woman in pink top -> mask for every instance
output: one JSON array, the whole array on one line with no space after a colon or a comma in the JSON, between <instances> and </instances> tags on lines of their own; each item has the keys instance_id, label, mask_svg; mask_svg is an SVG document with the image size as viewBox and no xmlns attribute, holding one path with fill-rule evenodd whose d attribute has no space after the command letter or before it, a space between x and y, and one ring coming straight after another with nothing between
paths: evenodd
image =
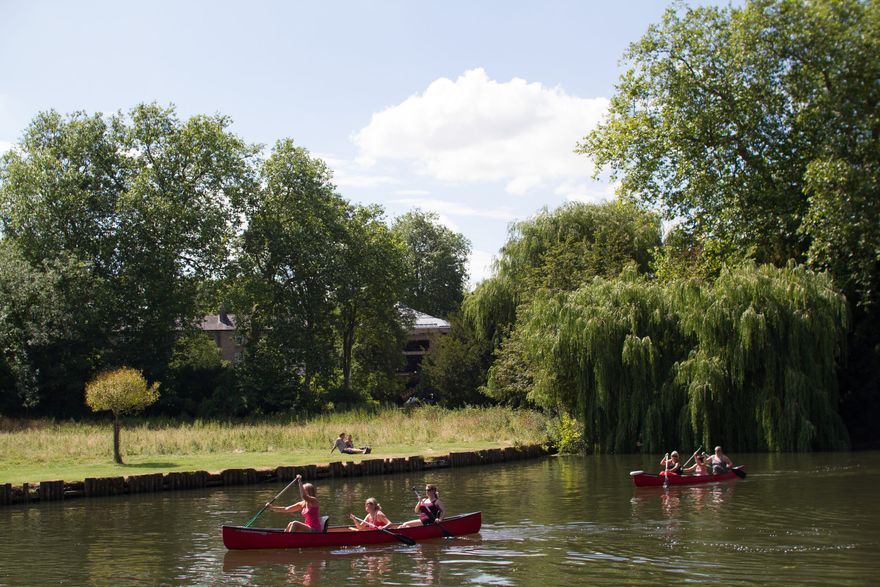
<instances>
[{"instance_id":1,"label":"woman in pink top","mask_svg":"<svg viewBox=\"0 0 880 587\"><path fill-rule=\"evenodd\" d=\"M695 464L692 466L684 469L684 473L695 475L695 476L708 475L709 473L707 465L705 462L705 455L697 455L695 460Z\"/></svg>"},{"instance_id":2,"label":"woman in pink top","mask_svg":"<svg viewBox=\"0 0 880 587\"><path fill-rule=\"evenodd\" d=\"M267 504L268 509L276 512L291 513L301 512L305 522L291 521L286 528L286 532L320 532L323 530L320 517L319 502L315 495L315 488L311 483L302 484L301 475L297 475L295 479L298 483L300 492L301 501L288 506L276 506Z\"/></svg>"}]
</instances>

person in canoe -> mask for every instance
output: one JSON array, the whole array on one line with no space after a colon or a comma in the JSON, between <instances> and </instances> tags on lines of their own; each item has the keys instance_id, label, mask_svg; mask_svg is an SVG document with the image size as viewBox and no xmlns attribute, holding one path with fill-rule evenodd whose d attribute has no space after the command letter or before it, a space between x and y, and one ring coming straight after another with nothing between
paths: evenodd
<instances>
[{"instance_id":1,"label":"person in canoe","mask_svg":"<svg viewBox=\"0 0 880 587\"><path fill-rule=\"evenodd\" d=\"M419 515L418 519L408 521L399 525L398 528L403 528L424 525L429 525L441 520L445 515L445 509L443 504L439 497L439 493L435 484L427 484L425 489L426 497L420 498L414 508L414 512Z\"/></svg>"},{"instance_id":2,"label":"person in canoe","mask_svg":"<svg viewBox=\"0 0 880 587\"><path fill-rule=\"evenodd\" d=\"M673 451L661 459L660 464L663 468L661 475L682 475L683 473L682 465L680 461L680 457L678 451Z\"/></svg>"},{"instance_id":3,"label":"person in canoe","mask_svg":"<svg viewBox=\"0 0 880 587\"><path fill-rule=\"evenodd\" d=\"M275 506L270 503L266 505L270 511L293 514L299 512L303 515L304 522L292 521L286 527L286 532L321 532L323 529L320 515L319 502L315 494L315 487L310 483L303 484L301 475L297 475L295 479L298 484L300 493L301 501L288 506Z\"/></svg>"},{"instance_id":4,"label":"person in canoe","mask_svg":"<svg viewBox=\"0 0 880 587\"><path fill-rule=\"evenodd\" d=\"M709 474L709 469L706 463L706 459L705 454L700 454L695 456L695 464L691 466L684 469L684 473L694 475L696 476L707 475Z\"/></svg>"},{"instance_id":5,"label":"person in canoe","mask_svg":"<svg viewBox=\"0 0 880 587\"><path fill-rule=\"evenodd\" d=\"M387 529L392 523L381 510L381 506L375 498L371 497L365 501L365 510L367 513L362 522L355 515L351 514L349 515L357 530Z\"/></svg>"},{"instance_id":6,"label":"person in canoe","mask_svg":"<svg viewBox=\"0 0 880 587\"><path fill-rule=\"evenodd\" d=\"M711 468L712 474L722 474L726 473L733 468L733 464L730 458L725 455L721 446L716 446L714 454L708 459L708 463Z\"/></svg>"}]
</instances>

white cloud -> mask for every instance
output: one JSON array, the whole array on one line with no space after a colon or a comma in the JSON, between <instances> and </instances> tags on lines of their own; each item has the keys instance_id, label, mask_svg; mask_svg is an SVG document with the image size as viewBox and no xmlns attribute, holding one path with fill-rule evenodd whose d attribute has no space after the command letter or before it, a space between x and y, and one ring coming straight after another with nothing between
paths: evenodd
<instances>
[{"instance_id":1,"label":"white cloud","mask_svg":"<svg viewBox=\"0 0 880 587\"><path fill-rule=\"evenodd\" d=\"M436 212L440 215L451 215L456 216L489 218L507 221L514 220L516 217L512 211L503 208L487 209L479 209L455 202L437 199L423 198L401 198L392 200L391 203L407 205L420 208L424 210Z\"/></svg>"},{"instance_id":2,"label":"white cloud","mask_svg":"<svg viewBox=\"0 0 880 587\"><path fill-rule=\"evenodd\" d=\"M492 272L492 264L494 260L494 255L486 251L477 250L473 250L469 256L468 260L469 286L472 290L478 283L491 276Z\"/></svg>"},{"instance_id":3,"label":"white cloud","mask_svg":"<svg viewBox=\"0 0 880 587\"><path fill-rule=\"evenodd\" d=\"M402 190L398 190L394 191L394 195L405 196L426 196L430 194L430 192L426 190L414 189L406 189Z\"/></svg>"},{"instance_id":4,"label":"white cloud","mask_svg":"<svg viewBox=\"0 0 880 587\"><path fill-rule=\"evenodd\" d=\"M616 198L616 190L619 185L619 181L612 184L592 181L590 182L576 182L562 182L554 191L557 195L565 196L569 201L577 201L587 203L599 203L609 201Z\"/></svg>"},{"instance_id":5,"label":"white cloud","mask_svg":"<svg viewBox=\"0 0 880 587\"><path fill-rule=\"evenodd\" d=\"M362 188L371 188L400 182L392 176L369 173L369 170L359 163L334 157L330 155L313 154L320 159L333 171L333 183L339 187Z\"/></svg>"},{"instance_id":6,"label":"white cloud","mask_svg":"<svg viewBox=\"0 0 880 587\"><path fill-rule=\"evenodd\" d=\"M416 172L447 181L482 181L505 182L509 193L523 194L539 186L554 186L562 182L583 181L591 175L593 167L588 157L572 153L577 143L598 123L607 108L608 100L603 98L586 99L566 94L563 90L516 78L506 82L491 80L483 69L472 69L454 80L440 78L431 83L424 91L373 115L369 124L354 135L353 140L359 149L358 160L365 167L384 160L401 160L410 162Z\"/></svg>"}]
</instances>

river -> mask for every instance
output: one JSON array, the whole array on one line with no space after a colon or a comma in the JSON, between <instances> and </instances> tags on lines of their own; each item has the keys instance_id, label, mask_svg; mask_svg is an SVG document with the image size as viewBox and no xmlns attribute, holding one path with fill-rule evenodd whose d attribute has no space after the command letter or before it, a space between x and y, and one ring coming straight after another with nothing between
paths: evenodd
<instances>
[{"instance_id":1,"label":"river","mask_svg":"<svg viewBox=\"0 0 880 587\"><path fill-rule=\"evenodd\" d=\"M367 585L471 585L676 584L683 581L704 584L875 585L880 581L880 452L730 455L748 470L747 479L694 487L634 488L628 474L631 469L656 470L659 456L569 456L486 466L317 482L323 512L340 525L350 512L361 516L365 497L376 496L393 522L412 518L413 487L435 482L450 513L481 510L484 524L479 534L461 538L427 541L411 547L399 543L350 549L307 549L299 551L226 551L219 536L221 525L245 523L282 486L266 485L0 507L0 585L276 585L280 584ZM288 518L268 512L254 526L282 526Z\"/></svg>"}]
</instances>

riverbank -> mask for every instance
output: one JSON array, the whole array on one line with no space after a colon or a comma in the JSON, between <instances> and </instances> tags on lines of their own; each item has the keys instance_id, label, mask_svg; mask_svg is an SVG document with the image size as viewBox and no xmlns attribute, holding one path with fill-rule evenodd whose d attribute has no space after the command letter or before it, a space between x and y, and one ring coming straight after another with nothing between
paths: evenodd
<instances>
[{"instance_id":1,"label":"riverbank","mask_svg":"<svg viewBox=\"0 0 880 587\"><path fill-rule=\"evenodd\" d=\"M450 410L434 407L425 407L412 410L386 409L373 412L358 411L321 415L303 421L231 422L178 422L145 420L124 425L122 432L123 465L114 464L112 457L112 430L109 423L30 421L5 422L0 433L0 484L33 484L48 480L81 482L88 478L107 478L195 471L217 471L240 468L258 469L326 463L335 460L354 461L418 456L428 460L454 452L468 452L500 448L541 444L546 441L546 420L539 412L498 407ZM351 433L358 445L370 445L373 449L372 455L343 455L328 452L332 441L342 431Z\"/></svg>"},{"instance_id":2,"label":"riverbank","mask_svg":"<svg viewBox=\"0 0 880 587\"><path fill-rule=\"evenodd\" d=\"M292 481L298 474L307 480L316 480L415 472L447 468L500 463L546 456L550 451L546 445L529 445L473 451L455 452L426 459L421 456L378 458L365 458L359 461L333 461L328 463L297 466L280 466L273 469L226 469L216 472L200 471L157 473L110 477L88 478L81 482L43 481L36 485L25 483L19 486L0 482L0 506L45 501L56 501L77 498L93 498L194 489L225 487L260 483Z\"/></svg>"}]
</instances>

